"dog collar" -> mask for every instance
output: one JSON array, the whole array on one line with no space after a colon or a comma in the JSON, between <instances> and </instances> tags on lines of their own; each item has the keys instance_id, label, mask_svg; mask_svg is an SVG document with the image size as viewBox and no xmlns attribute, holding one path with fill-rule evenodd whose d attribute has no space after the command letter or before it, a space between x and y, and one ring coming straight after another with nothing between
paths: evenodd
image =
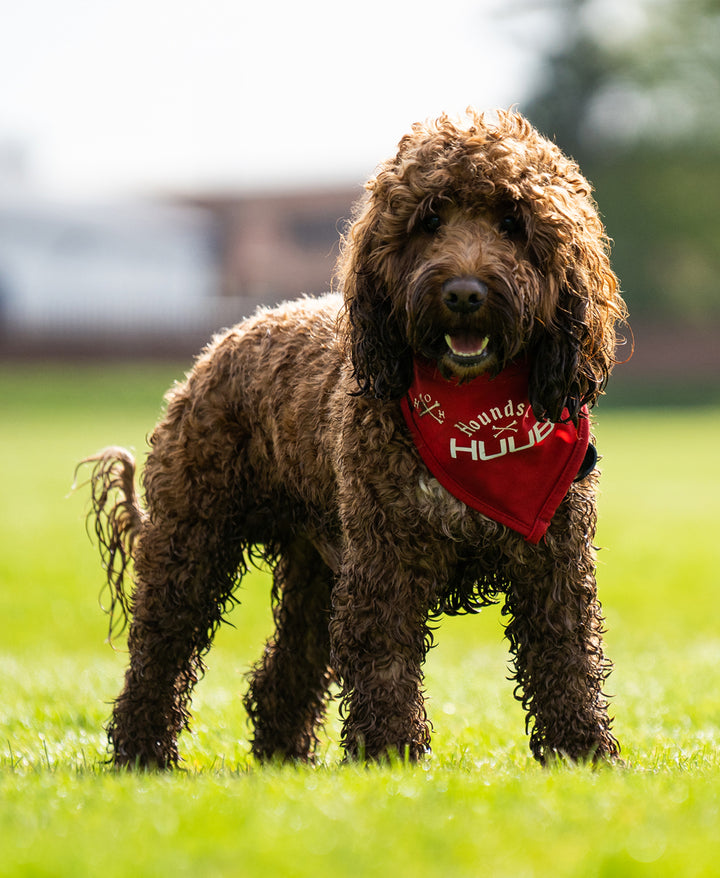
<instances>
[{"instance_id":1,"label":"dog collar","mask_svg":"<svg viewBox=\"0 0 720 878\"><path fill-rule=\"evenodd\" d=\"M583 408L578 424L538 421L533 414L529 399L529 363L524 360L512 363L493 379L483 374L464 384L443 378L433 363L415 359L413 383L401 404L404 417L421 458L435 478L451 493L467 505L522 534L528 542L535 544L543 537L556 510L587 457L589 446L589 421L587 407Z\"/></svg>"}]
</instances>

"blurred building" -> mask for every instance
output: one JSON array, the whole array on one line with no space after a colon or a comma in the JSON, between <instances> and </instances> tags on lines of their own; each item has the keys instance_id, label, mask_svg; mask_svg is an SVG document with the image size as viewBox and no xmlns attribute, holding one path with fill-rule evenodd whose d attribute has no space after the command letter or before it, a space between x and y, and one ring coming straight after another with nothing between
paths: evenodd
<instances>
[{"instance_id":1,"label":"blurred building","mask_svg":"<svg viewBox=\"0 0 720 878\"><path fill-rule=\"evenodd\" d=\"M344 190L262 195L198 195L163 201L97 205L57 203L6 192L0 199L0 353L183 353L197 348L218 329L230 325L253 311L258 304L271 304L306 293L322 293L330 288L341 232L359 190Z\"/></svg>"},{"instance_id":2,"label":"blurred building","mask_svg":"<svg viewBox=\"0 0 720 878\"><path fill-rule=\"evenodd\" d=\"M221 289L224 296L276 301L296 297L300 294L317 294L329 290L339 249L339 240L350 217L352 204L361 194L361 188L348 187L330 190L246 195L200 195L185 199L185 203L206 210L212 214L221 233Z\"/></svg>"}]
</instances>

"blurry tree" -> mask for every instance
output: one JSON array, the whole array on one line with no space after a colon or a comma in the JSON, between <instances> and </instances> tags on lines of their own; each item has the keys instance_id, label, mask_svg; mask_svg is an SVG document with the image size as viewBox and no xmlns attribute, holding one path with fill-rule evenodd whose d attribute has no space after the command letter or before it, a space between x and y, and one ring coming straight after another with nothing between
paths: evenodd
<instances>
[{"instance_id":1,"label":"blurry tree","mask_svg":"<svg viewBox=\"0 0 720 878\"><path fill-rule=\"evenodd\" d=\"M520 108L566 151L574 156L595 184L599 202L615 244L614 260L633 313L688 322L720 318L720 90L720 1L711 0L547 0L543 7L553 34L536 90ZM516 15L528 8L520 1L509 9Z\"/></svg>"},{"instance_id":2,"label":"blurry tree","mask_svg":"<svg viewBox=\"0 0 720 878\"><path fill-rule=\"evenodd\" d=\"M717 148L720 131L720 3L716 0L636 0L632 3L596 0L550 0L544 5L554 22L556 45L551 47L536 91L525 104L525 110L543 130L553 133L565 148L583 158L611 149L626 149L634 145L672 146L689 143Z\"/></svg>"}]
</instances>

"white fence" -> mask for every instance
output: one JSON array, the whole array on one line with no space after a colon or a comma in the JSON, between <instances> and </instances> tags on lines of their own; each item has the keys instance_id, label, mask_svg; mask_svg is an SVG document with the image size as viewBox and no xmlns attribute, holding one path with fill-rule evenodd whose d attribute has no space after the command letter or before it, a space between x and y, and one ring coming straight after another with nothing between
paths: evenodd
<instances>
[{"instance_id":1,"label":"white fence","mask_svg":"<svg viewBox=\"0 0 720 878\"><path fill-rule=\"evenodd\" d=\"M216 229L211 216L200 210L141 203L116 205L61 205L26 200L12 203L0 200L0 348L41 340L84 339L156 338L160 336L205 337L222 327L232 324L255 309L257 302L219 297L220 271Z\"/></svg>"}]
</instances>

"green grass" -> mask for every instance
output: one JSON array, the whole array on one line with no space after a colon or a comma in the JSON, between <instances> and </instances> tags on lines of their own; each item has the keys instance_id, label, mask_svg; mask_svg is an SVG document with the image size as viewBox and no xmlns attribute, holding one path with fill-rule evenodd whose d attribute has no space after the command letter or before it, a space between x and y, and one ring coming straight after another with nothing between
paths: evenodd
<instances>
[{"instance_id":1,"label":"green grass","mask_svg":"<svg viewBox=\"0 0 720 878\"><path fill-rule=\"evenodd\" d=\"M125 656L105 645L106 619L98 605L102 571L84 529L87 491L70 492L76 460L108 443L133 446L142 458L145 435L159 414L162 392L183 370L157 366L88 369L2 366L0 372L0 647L4 667L0 721L0 876L221 876L716 876L720 847L720 583L718 409L600 410L597 432L604 472L601 505L599 586L608 621L607 648L616 665L608 687L627 766L609 769L566 766L542 769L529 758L522 711L512 697L498 608L442 623L427 664L429 711L435 727L432 757L421 766L363 767L340 764L337 718L332 710L319 768L259 767L249 758L248 731L240 701L248 669L270 631L267 574L255 573L242 584L242 604L217 636L206 677L195 691L193 733L180 739L186 770L168 775L114 773L106 767L103 725L122 678Z\"/></svg>"}]
</instances>

